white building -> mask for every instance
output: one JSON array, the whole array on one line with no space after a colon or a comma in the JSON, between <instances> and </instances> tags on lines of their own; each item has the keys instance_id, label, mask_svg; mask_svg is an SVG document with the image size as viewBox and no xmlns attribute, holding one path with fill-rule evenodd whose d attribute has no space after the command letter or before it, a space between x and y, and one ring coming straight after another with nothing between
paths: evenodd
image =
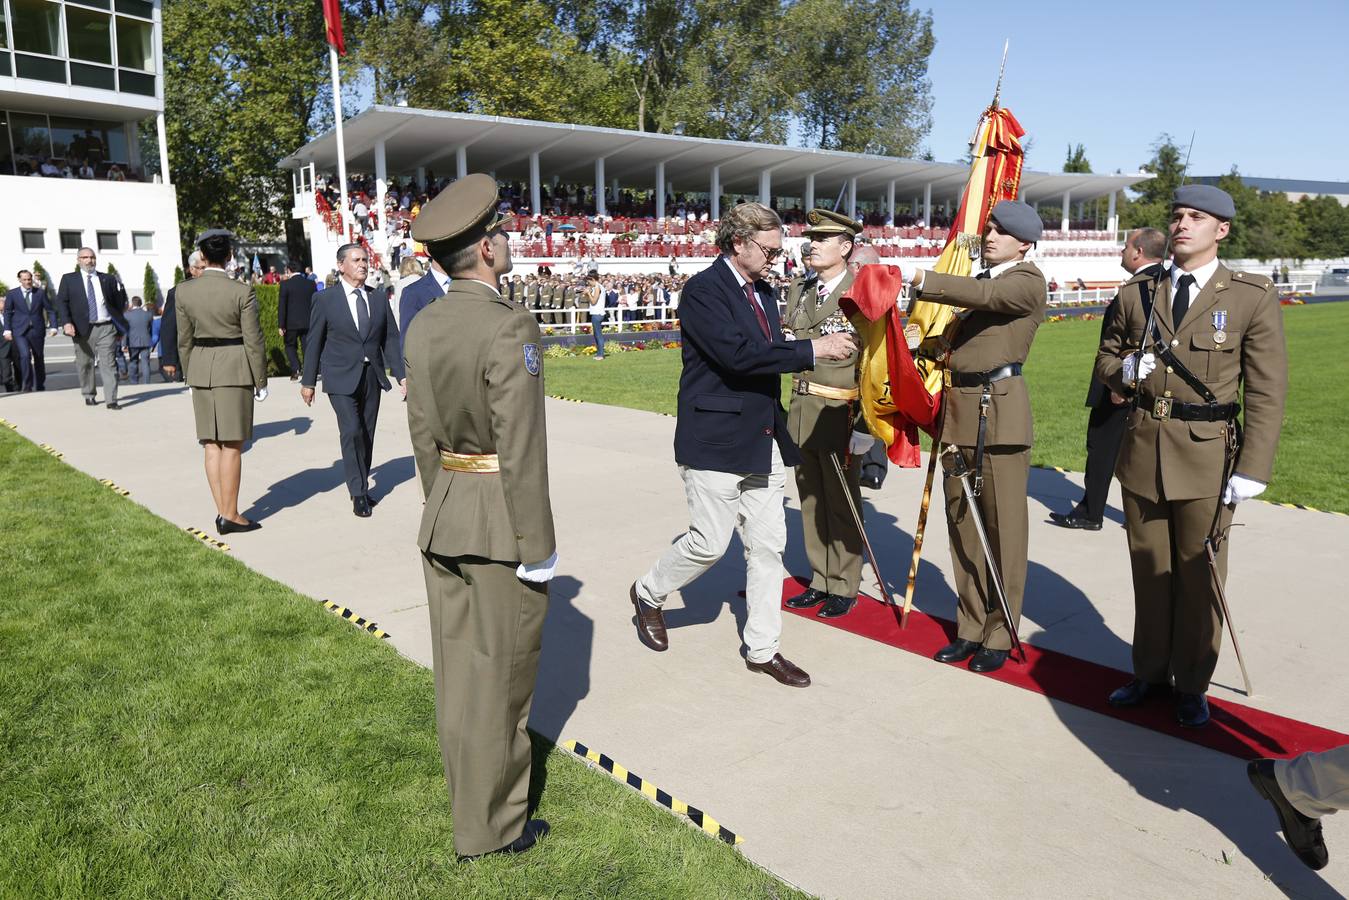
<instances>
[{"instance_id":1,"label":"white building","mask_svg":"<svg viewBox=\"0 0 1349 900\"><path fill-rule=\"evenodd\" d=\"M0 280L14 287L17 272L40 262L56 282L61 274L74 269L78 248L89 245L97 251L100 271L113 264L131 296L141 295L147 262L157 274L162 292L168 289L181 258L176 201L165 148L161 16L160 0L0 0L0 185L5 207L0 217ZM145 144L153 148L145 159L142 154L142 130L152 129Z\"/></svg>"}]
</instances>

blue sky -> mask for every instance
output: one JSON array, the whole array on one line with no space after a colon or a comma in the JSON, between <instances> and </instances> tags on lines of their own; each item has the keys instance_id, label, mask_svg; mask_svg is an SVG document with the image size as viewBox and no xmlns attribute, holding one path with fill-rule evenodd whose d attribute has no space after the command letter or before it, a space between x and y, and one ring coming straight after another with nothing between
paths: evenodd
<instances>
[{"instance_id":1,"label":"blue sky","mask_svg":"<svg viewBox=\"0 0 1349 900\"><path fill-rule=\"evenodd\" d=\"M1112 3L1029 0L1020 4L977 0L938 4L914 0L914 8L931 8L937 42L930 64L934 110L928 144L939 161L960 159L979 112L991 100L1004 39L1011 42L1002 98L1035 141L1028 160L1029 168L1056 171L1062 168L1068 143L1083 143L1094 172L1134 171L1151 156L1150 147L1160 133L1169 132L1183 148L1196 133L1190 172L1203 175L1226 173L1234 163L1244 175L1349 181L1349 2L1294 0L1259 5L1243 0L1220 4L1206 0Z\"/></svg>"}]
</instances>

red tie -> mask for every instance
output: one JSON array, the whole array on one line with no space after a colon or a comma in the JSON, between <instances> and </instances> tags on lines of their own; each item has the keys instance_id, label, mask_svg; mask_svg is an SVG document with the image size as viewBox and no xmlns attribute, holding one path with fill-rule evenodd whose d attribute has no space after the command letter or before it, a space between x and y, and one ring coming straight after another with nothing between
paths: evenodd
<instances>
[{"instance_id":1,"label":"red tie","mask_svg":"<svg viewBox=\"0 0 1349 900\"><path fill-rule=\"evenodd\" d=\"M764 336L771 341L771 334L769 325L764 311L755 297L754 286L752 282L747 282L745 285L746 294L751 307L754 311Z\"/></svg>"}]
</instances>

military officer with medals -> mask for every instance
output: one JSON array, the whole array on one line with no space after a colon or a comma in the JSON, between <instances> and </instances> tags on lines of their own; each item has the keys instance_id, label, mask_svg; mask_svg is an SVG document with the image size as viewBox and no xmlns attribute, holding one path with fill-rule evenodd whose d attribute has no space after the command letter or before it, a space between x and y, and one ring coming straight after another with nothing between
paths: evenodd
<instances>
[{"instance_id":1,"label":"military officer with medals","mask_svg":"<svg viewBox=\"0 0 1349 900\"><path fill-rule=\"evenodd\" d=\"M867 433L854 431L859 393L857 374L858 352L840 360L817 360L815 368L793 375L787 430L801 451L802 461L794 470L802 514L804 543L812 574L807 591L786 601L788 608L803 609L819 606L818 618L835 618L849 613L856 603L861 576L863 540L848 500L860 514L860 457L875 440ZM808 212L806 236L811 241L808 259L813 274L790 282L783 325L784 335L790 340L810 340L835 332L854 330L839 307L839 300L851 285L855 276L848 263L862 224L841 213L817 208ZM836 458L845 476L842 482L832 460Z\"/></svg>"},{"instance_id":2,"label":"military officer with medals","mask_svg":"<svg viewBox=\"0 0 1349 900\"><path fill-rule=\"evenodd\" d=\"M1020 617L1027 568L1028 530L1027 488L1033 432L1030 401L1022 369L1047 306L1047 283L1040 269L1024 258L1041 236L1043 225L1035 210L1023 202L1003 200L990 213L982 240L983 271L974 278L917 270L909 280L922 300L963 307L946 334L952 346L943 392L944 422L940 440L962 456L977 495L978 509L1002 582L1012 621L1007 622L997 602L994 584L975 518L959 478L944 478L948 530L958 598L956 640L933 655L937 661L952 663L968 660L971 671L993 672L1005 664Z\"/></svg>"},{"instance_id":3,"label":"military officer with medals","mask_svg":"<svg viewBox=\"0 0 1349 900\"><path fill-rule=\"evenodd\" d=\"M413 225L413 235L452 278L446 295L417 314L405 342L409 431L425 501L419 537L431 625L438 733L452 806L455 850L463 857L526 851L549 830L546 821L527 819L532 746L526 728L536 677L550 581L557 562L549 488L540 330L532 314L501 295L498 279L512 269L508 238L501 229L496 182L486 174L474 174L458 180L425 206Z\"/></svg>"},{"instance_id":4,"label":"military officer with medals","mask_svg":"<svg viewBox=\"0 0 1349 900\"><path fill-rule=\"evenodd\" d=\"M1226 577L1226 540L1219 540L1215 573L1209 563L1204 542L1212 535L1225 536L1236 503L1261 494L1271 475L1287 392L1287 361L1278 296L1268 277L1229 270L1217 259L1219 243L1227 236L1236 209L1230 195L1211 185L1185 185L1174 191L1169 228L1173 262L1159 283L1143 276L1126 283L1099 349L1094 374L1115 392L1136 395L1116 469L1122 489L1135 595L1134 680L1110 694L1111 705L1130 708L1155 698L1172 696L1180 725L1199 728L1210 720L1206 692L1220 652L1223 625L1218 580Z\"/></svg>"}]
</instances>

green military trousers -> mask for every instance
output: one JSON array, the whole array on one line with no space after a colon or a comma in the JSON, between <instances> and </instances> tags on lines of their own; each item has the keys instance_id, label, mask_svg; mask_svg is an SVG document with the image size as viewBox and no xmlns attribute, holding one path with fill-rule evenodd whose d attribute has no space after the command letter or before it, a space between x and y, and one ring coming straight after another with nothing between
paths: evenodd
<instances>
[{"instance_id":1,"label":"green military trousers","mask_svg":"<svg viewBox=\"0 0 1349 900\"><path fill-rule=\"evenodd\" d=\"M843 470L847 483L847 494L830 459L830 452L801 448L802 462L794 469L802 515L802 525L806 554L812 569L810 588L850 599L857 597L861 577L863 541L847 501L849 492L860 515L862 508L860 489L860 458L853 458ZM845 454L839 453L840 467Z\"/></svg>"}]
</instances>

